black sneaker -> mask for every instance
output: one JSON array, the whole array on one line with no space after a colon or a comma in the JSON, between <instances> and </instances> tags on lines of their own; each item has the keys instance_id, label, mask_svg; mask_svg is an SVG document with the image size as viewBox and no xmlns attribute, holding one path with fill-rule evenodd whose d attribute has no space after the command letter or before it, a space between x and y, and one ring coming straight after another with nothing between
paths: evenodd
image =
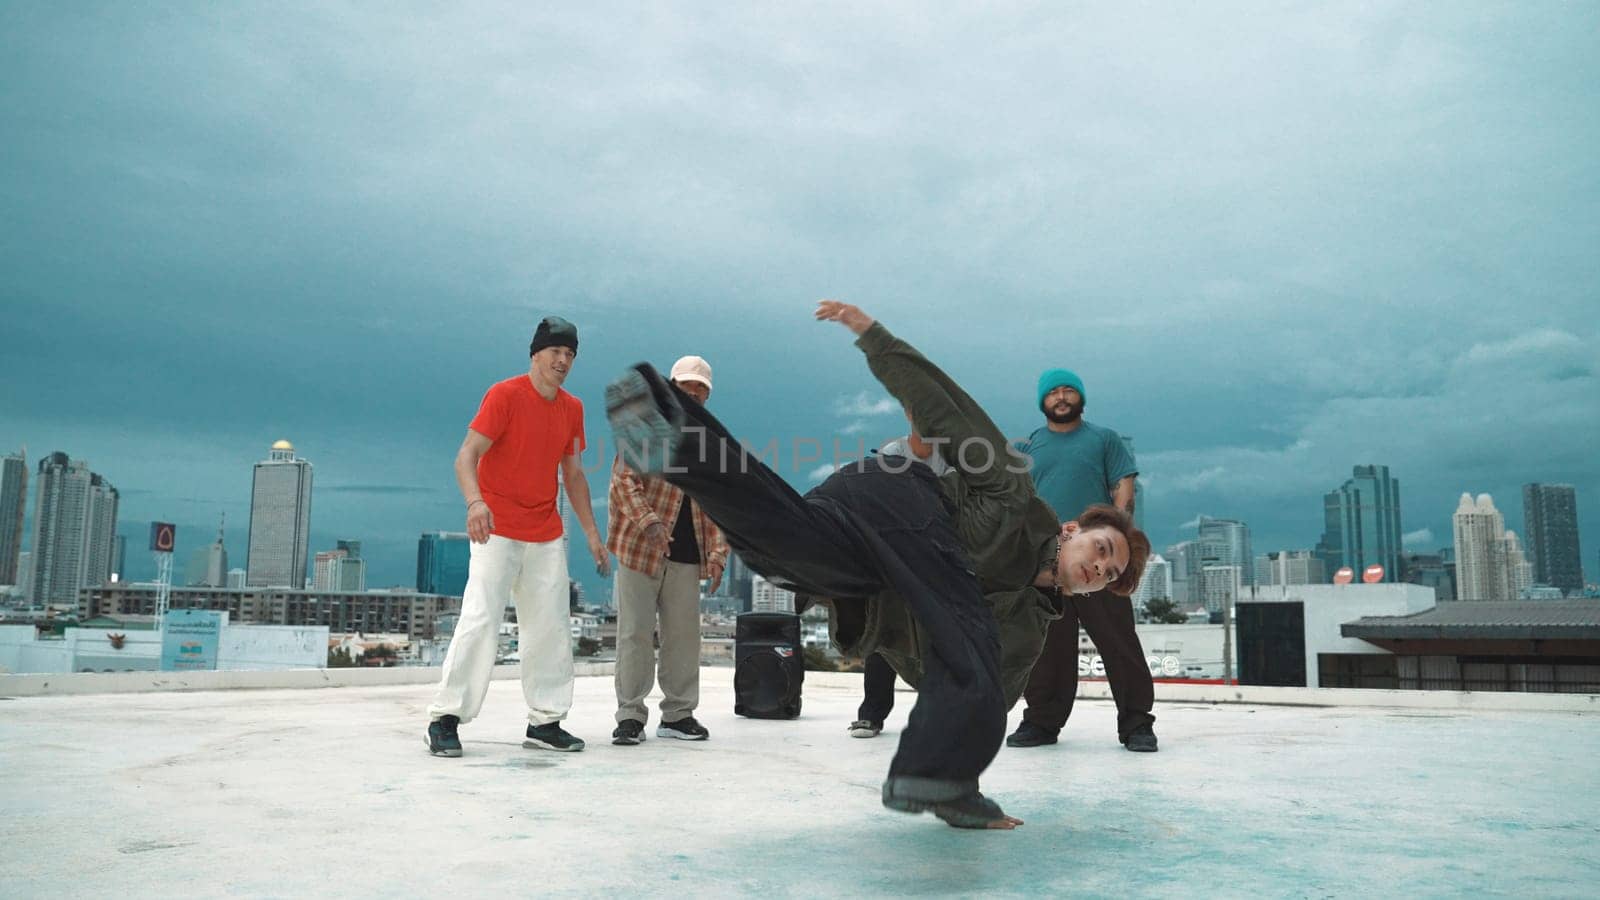
<instances>
[{"instance_id":1,"label":"black sneaker","mask_svg":"<svg viewBox=\"0 0 1600 900\"><path fill-rule=\"evenodd\" d=\"M1016 731L1006 738L1006 745L1015 748L1027 748L1058 743L1058 731L1047 730L1043 727L1027 721L1023 721Z\"/></svg>"},{"instance_id":2,"label":"black sneaker","mask_svg":"<svg viewBox=\"0 0 1600 900\"><path fill-rule=\"evenodd\" d=\"M1151 725L1145 724L1133 730L1123 741L1126 750L1138 752L1158 752L1158 742Z\"/></svg>"},{"instance_id":3,"label":"black sneaker","mask_svg":"<svg viewBox=\"0 0 1600 900\"><path fill-rule=\"evenodd\" d=\"M646 738L644 732L644 723L637 720L628 719L621 722L614 730L612 736L614 745L636 745L642 743Z\"/></svg>"},{"instance_id":4,"label":"black sneaker","mask_svg":"<svg viewBox=\"0 0 1600 900\"><path fill-rule=\"evenodd\" d=\"M708 730L698 723L691 715L674 722L660 724L657 729L657 736L663 738L674 738L682 740L695 741L707 740L709 736Z\"/></svg>"},{"instance_id":5,"label":"black sneaker","mask_svg":"<svg viewBox=\"0 0 1600 900\"><path fill-rule=\"evenodd\" d=\"M567 752L574 752L583 750L585 746L584 742L564 730L558 721L539 726L528 725L523 746L529 748L536 748Z\"/></svg>"},{"instance_id":6,"label":"black sneaker","mask_svg":"<svg viewBox=\"0 0 1600 900\"><path fill-rule=\"evenodd\" d=\"M426 734L426 742L432 755L453 758L462 756L462 749L458 734L459 717L447 715L430 722Z\"/></svg>"}]
</instances>

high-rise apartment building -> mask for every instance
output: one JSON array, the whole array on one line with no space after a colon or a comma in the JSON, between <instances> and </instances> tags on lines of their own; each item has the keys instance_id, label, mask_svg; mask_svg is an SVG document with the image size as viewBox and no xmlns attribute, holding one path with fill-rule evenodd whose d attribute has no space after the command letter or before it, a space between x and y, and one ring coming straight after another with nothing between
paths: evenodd
<instances>
[{"instance_id":1,"label":"high-rise apartment building","mask_svg":"<svg viewBox=\"0 0 1600 900\"><path fill-rule=\"evenodd\" d=\"M102 584L109 579L114 551L119 494L113 486L81 460L75 461L59 451L39 460L32 546L33 571L31 596L35 604L75 607L78 588Z\"/></svg>"},{"instance_id":2,"label":"high-rise apartment building","mask_svg":"<svg viewBox=\"0 0 1600 900\"><path fill-rule=\"evenodd\" d=\"M466 532L440 532L422 533L418 544L416 588L419 592L459 597L464 594L470 559L470 539Z\"/></svg>"},{"instance_id":3,"label":"high-rise apartment building","mask_svg":"<svg viewBox=\"0 0 1600 900\"><path fill-rule=\"evenodd\" d=\"M313 472L311 463L296 456L293 444L281 439L272 446L268 459L254 464L251 512L246 569L248 586L304 587L309 559L309 529Z\"/></svg>"},{"instance_id":4,"label":"high-rise apartment building","mask_svg":"<svg viewBox=\"0 0 1600 900\"><path fill-rule=\"evenodd\" d=\"M1198 579L1198 590L1190 597L1202 603L1208 611L1217 612L1233 605L1240 596L1242 583L1240 567L1233 565L1208 565L1201 570Z\"/></svg>"},{"instance_id":5,"label":"high-rise apartment building","mask_svg":"<svg viewBox=\"0 0 1600 900\"><path fill-rule=\"evenodd\" d=\"M1502 515L1495 507L1491 495L1481 493L1475 500L1469 493L1463 493L1453 518L1454 550L1456 558L1457 594L1459 600L1510 600L1515 598L1511 591L1512 577L1508 569L1506 533Z\"/></svg>"},{"instance_id":6,"label":"high-rise apartment building","mask_svg":"<svg viewBox=\"0 0 1600 900\"><path fill-rule=\"evenodd\" d=\"M1286 550L1270 552L1254 559L1254 579L1256 587L1295 585L1327 584L1329 580L1324 561L1311 550Z\"/></svg>"},{"instance_id":7,"label":"high-rise apartment building","mask_svg":"<svg viewBox=\"0 0 1600 900\"><path fill-rule=\"evenodd\" d=\"M1131 600L1136 611L1140 610L1152 599L1167 600L1172 599L1172 588L1171 565L1159 554L1152 553L1147 562L1144 572Z\"/></svg>"},{"instance_id":8,"label":"high-rise apartment building","mask_svg":"<svg viewBox=\"0 0 1600 900\"><path fill-rule=\"evenodd\" d=\"M1503 535L1505 560L1506 583L1504 592L1507 599L1525 599L1534 582L1532 562L1527 559L1517 535L1514 531L1508 530Z\"/></svg>"},{"instance_id":9,"label":"high-rise apartment building","mask_svg":"<svg viewBox=\"0 0 1600 900\"><path fill-rule=\"evenodd\" d=\"M360 542L338 541L336 550L315 553L313 585L316 590L356 592L365 590L365 561L360 558Z\"/></svg>"},{"instance_id":10,"label":"high-rise apartment building","mask_svg":"<svg viewBox=\"0 0 1600 900\"><path fill-rule=\"evenodd\" d=\"M1576 507L1575 489L1572 485L1530 483L1523 486L1525 534L1532 563L1534 581L1560 589L1566 596L1581 596L1584 586Z\"/></svg>"},{"instance_id":11,"label":"high-rise apartment building","mask_svg":"<svg viewBox=\"0 0 1600 900\"><path fill-rule=\"evenodd\" d=\"M1391 477L1387 465L1358 465L1353 467L1353 476L1338 489L1326 494L1324 500L1325 531L1316 551L1324 561L1324 569L1330 576L1341 567L1349 567L1359 574L1372 565L1383 565L1385 582L1400 582L1400 557L1402 553L1401 506L1398 480Z\"/></svg>"},{"instance_id":12,"label":"high-rise apartment building","mask_svg":"<svg viewBox=\"0 0 1600 900\"><path fill-rule=\"evenodd\" d=\"M27 483L26 455L23 451L0 458L0 585L12 585L19 584L18 564L22 546Z\"/></svg>"},{"instance_id":13,"label":"high-rise apartment building","mask_svg":"<svg viewBox=\"0 0 1600 900\"><path fill-rule=\"evenodd\" d=\"M752 612L795 612L795 596L793 592L779 587L758 574L752 578Z\"/></svg>"}]
</instances>

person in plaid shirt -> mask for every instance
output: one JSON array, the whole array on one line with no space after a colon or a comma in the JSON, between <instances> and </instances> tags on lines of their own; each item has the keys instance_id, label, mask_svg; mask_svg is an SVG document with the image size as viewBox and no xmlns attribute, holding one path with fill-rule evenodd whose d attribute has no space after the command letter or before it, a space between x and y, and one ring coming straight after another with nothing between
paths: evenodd
<instances>
[{"instance_id":1,"label":"person in plaid shirt","mask_svg":"<svg viewBox=\"0 0 1600 900\"><path fill-rule=\"evenodd\" d=\"M619 458L614 462L609 493L608 548L618 559L616 590L618 625L615 683L618 706L613 744L634 746L642 741L648 714L644 701L658 675L663 693L657 737L705 741L710 733L692 717L699 700L700 580L709 579L712 592L720 585L729 550L721 531L683 491L660 478L644 478L627 468ZM674 364L669 378L702 405L711 393L711 367L699 356L684 356ZM659 664L655 656L652 638L659 622L660 639Z\"/></svg>"}]
</instances>

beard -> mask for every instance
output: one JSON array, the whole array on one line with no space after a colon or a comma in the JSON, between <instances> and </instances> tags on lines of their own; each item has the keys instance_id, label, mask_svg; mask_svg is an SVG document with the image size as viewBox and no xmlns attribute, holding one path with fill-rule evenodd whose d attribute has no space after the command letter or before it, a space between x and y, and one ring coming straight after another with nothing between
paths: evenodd
<instances>
[{"instance_id":1,"label":"beard","mask_svg":"<svg viewBox=\"0 0 1600 900\"><path fill-rule=\"evenodd\" d=\"M1055 424L1068 424L1078 421L1083 413L1083 407L1079 405L1072 405L1068 404L1066 413L1058 413L1055 406L1045 408L1044 413L1049 421Z\"/></svg>"}]
</instances>

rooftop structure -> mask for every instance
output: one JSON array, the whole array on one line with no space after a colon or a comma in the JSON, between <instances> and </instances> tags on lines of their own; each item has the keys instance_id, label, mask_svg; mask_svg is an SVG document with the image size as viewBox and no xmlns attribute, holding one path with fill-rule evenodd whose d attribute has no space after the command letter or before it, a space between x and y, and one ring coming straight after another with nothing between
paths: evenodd
<instances>
[{"instance_id":1,"label":"rooftop structure","mask_svg":"<svg viewBox=\"0 0 1600 900\"><path fill-rule=\"evenodd\" d=\"M342 690L216 690L83 696L18 696L38 680L0 677L0 730L7 893L16 896L326 896L359 883L377 891L461 896L738 895L1268 896L1583 895L1600 881L1600 791L1584 761L1600 743L1600 714L1595 696L1357 691L1157 685L1162 751L1155 756L1123 752L1114 739L1114 707L1090 698L1105 685L1089 683L1059 746L999 752L983 788L1027 824L1014 832L967 832L881 808L878 790L913 698L902 692L883 738L854 741L844 731L860 699L860 676L808 672L803 716L793 722L734 718L730 670L706 668L698 717L712 732L703 745L653 739L635 748L609 744L615 701L610 677L579 677L568 729L591 742L583 754L522 749L525 709L516 679L492 682L481 718L461 729L467 755L458 760L432 759L422 745L423 712L438 671L395 669L305 673L308 680L357 679ZM188 684L269 684L301 673L218 673ZM1172 702L1210 696L1332 706ZM145 679L154 674L66 678ZM351 860L401 860L373 868Z\"/></svg>"}]
</instances>

